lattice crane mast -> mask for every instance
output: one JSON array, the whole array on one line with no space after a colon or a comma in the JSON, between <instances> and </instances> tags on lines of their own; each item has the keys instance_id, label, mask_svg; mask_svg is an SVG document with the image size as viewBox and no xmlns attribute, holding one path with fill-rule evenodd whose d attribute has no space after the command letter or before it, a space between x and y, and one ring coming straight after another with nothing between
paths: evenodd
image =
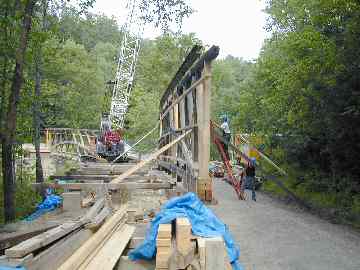
<instances>
[{"instance_id":1,"label":"lattice crane mast","mask_svg":"<svg viewBox=\"0 0 360 270\"><path fill-rule=\"evenodd\" d=\"M118 160L117 157L121 156L123 160L127 160L128 155L122 155L130 147L122 138L122 131L124 127L125 118L129 105L129 100L132 90L138 57L140 48L140 44L144 28L144 24L141 17L140 0L128 0L126 7L128 12L126 20L122 28L122 38L117 67L112 94L110 112L102 116L100 128L100 134L97 139L96 146L97 154L109 161Z\"/></svg>"},{"instance_id":2,"label":"lattice crane mast","mask_svg":"<svg viewBox=\"0 0 360 270\"><path fill-rule=\"evenodd\" d=\"M141 11L138 4L139 0L128 0L127 4L128 14L126 21L122 29L123 36L120 49L117 68L112 95L110 114L110 120L112 124L118 128L123 128L125 119L129 104L129 98L131 93L140 47L141 38L143 33L144 24L141 20Z\"/></svg>"}]
</instances>

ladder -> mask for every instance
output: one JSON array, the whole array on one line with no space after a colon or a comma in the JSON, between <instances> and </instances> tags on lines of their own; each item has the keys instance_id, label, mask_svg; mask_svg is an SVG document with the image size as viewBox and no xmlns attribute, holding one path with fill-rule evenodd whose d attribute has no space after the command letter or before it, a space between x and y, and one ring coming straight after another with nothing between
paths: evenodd
<instances>
[{"instance_id":1,"label":"ladder","mask_svg":"<svg viewBox=\"0 0 360 270\"><path fill-rule=\"evenodd\" d=\"M216 145L221 157L224 164L227 175L229 179L229 182L233 187L237 195L240 200L245 200L245 196L244 192L241 191L241 187L243 179L244 178L242 178L238 180L233 173L232 166L225 152L222 141L219 137L219 136L215 131L215 127L213 122L212 120L210 124L211 126L211 133L213 140L214 144Z\"/></svg>"},{"instance_id":2,"label":"ladder","mask_svg":"<svg viewBox=\"0 0 360 270\"><path fill-rule=\"evenodd\" d=\"M144 30L144 24L141 19L142 14L139 6L141 0L128 0L126 7L129 12L128 13L126 21L122 28L122 32L123 36L120 49L117 67L112 95L110 113L110 120L112 124L121 129L124 127L125 116L128 110L130 96L133 84L136 66L138 58L140 47L141 38Z\"/></svg>"}]
</instances>

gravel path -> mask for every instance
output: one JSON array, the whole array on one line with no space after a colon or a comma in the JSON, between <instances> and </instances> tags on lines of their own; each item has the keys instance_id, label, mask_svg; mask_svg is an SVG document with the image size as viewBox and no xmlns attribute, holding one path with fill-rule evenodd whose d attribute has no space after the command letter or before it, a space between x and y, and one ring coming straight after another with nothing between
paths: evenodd
<instances>
[{"instance_id":1,"label":"gravel path","mask_svg":"<svg viewBox=\"0 0 360 270\"><path fill-rule=\"evenodd\" d=\"M214 211L229 227L232 234L240 246L240 261L247 270L360 270L360 234L342 226L331 224L315 216L279 202L261 193L257 193L257 203L250 200L244 201L239 201L230 185L220 180L214 180L215 196L219 203L211 207ZM251 198L249 192L247 198Z\"/></svg>"}]
</instances>

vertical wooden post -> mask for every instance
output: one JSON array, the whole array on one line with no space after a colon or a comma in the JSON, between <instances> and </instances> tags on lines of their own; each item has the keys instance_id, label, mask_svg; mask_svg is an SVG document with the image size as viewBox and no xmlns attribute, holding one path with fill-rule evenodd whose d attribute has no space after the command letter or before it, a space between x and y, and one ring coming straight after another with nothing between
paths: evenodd
<instances>
[{"instance_id":1,"label":"vertical wooden post","mask_svg":"<svg viewBox=\"0 0 360 270\"><path fill-rule=\"evenodd\" d=\"M211 85L211 68L210 64L205 63L203 72L204 82L197 87L197 114L198 118L197 122L198 128L198 141L197 141L199 149L199 171L197 189L198 187L198 193L201 199L204 199L208 201L212 201L212 180L209 175L209 169L208 169L210 158L210 107Z\"/></svg>"},{"instance_id":2,"label":"vertical wooden post","mask_svg":"<svg viewBox=\"0 0 360 270\"><path fill-rule=\"evenodd\" d=\"M175 129L179 129L180 124L179 117L179 106L180 105L176 104L173 109L173 124ZM179 144L176 144L173 148L173 156L177 156Z\"/></svg>"},{"instance_id":3,"label":"vertical wooden post","mask_svg":"<svg viewBox=\"0 0 360 270\"><path fill-rule=\"evenodd\" d=\"M159 133L159 137L161 138L163 130L162 131L163 127L163 120L161 120L162 115L160 112L159 117L160 121L159 126L159 131L160 129Z\"/></svg>"},{"instance_id":4,"label":"vertical wooden post","mask_svg":"<svg viewBox=\"0 0 360 270\"><path fill-rule=\"evenodd\" d=\"M78 131L78 135L80 139L80 141L82 146L85 146L83 138L83 136L80 130Z\"/></svg>"},{"instance_id":5,"label":"vertical wooden post","mask_svg":"<svg viewBox=\"0 0 360 270\"><path fill-rule=\"evenodd\" d=\"M47 128L45 131L45 143L48 147L49 143L49 132Z\"/></svg>"}]
</instances>

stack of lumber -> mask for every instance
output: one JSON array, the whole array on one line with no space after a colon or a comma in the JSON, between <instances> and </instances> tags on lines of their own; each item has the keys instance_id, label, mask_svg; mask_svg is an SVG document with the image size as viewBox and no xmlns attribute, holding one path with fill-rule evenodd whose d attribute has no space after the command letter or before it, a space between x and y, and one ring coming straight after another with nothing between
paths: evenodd
<instances>
[{"instance_id":1,"label":"stack of lumber","mask_svg":"<svg viewBox=\"0 0 360 270\"><path fill-rule=\"evenodd\" d=\"M198 250L199 256L200 270L231 270L232 268L226 250L224 242L222 237L207 238L203 238L199 237L197 240Z\"/></svg>"},{"instance_id":2,"label":"stack of lumber","mask_svg":"<svg viewBox=\"0 0 360 270\"><path fill-rule=\"evenodd\" d=\"M157 252L156 255L156 270L177 270L181 269L192 270L228 270L232 269L227 255L223 239L221 237L209 238L196 237L191 234L191 224L187 218L177 218L173 224L160 224L156 241Z\"/></svg>"},{"instance_id":3,"label":"stack of lumber","mask_svg":"<svg viewBox=\"0 0 360 270\"><path fill-rule=\"evenodd\" d=\"M87 269L113 269L122 254L123 251L128 244L135 228L126 224L125 225L126 217L126 206L123 206L114 213L99 230L86 241L81 247L76 250L74 254L63 263L59 269L60 270Z\"/></svg>"},{"instance_id":4,"label":"stack of lumber","mask_svg":"<svg viewBox=\"0 0 360 270\"><path fill-rule=\"evenodd\" d=\"M105 222L104 226L107 222L106 220L111 213L111 209L107 205L103 197L95 202L93 206L89 209L83 217L68 221L51 229L45 231L5 249L5 255L0 257L0 265L16 267L17 266L23 266L27 269L31 270L36 269L57 269L65 261L84 243L93 236L97 234L96 230Z\"/></svg>"},{"instance_id":5,"label":"stack of lumber","mask_svg":"<svg viewBox=\"0 0 360 270\"><path fill-rule=\"evenodd\" d=\"M9 248L18 244L26 240L44 232L53 228L57 226L59 224L48 223L50 224L44 224L31 227L33 228L28 228L24 230L19 231L7 232L0 231L0 253L4 253L5 249Z\"/></svg>"},{"instance_id":6,"label":"stack of lumber","mask_svg":"<svg viewBox=\"0 0 360 270\"><path fill-rule=\"evenodd\" d=\"M172 253L172 225L170 224L160 224L158 230L158 232L156 242L157 253L156 256L156 269L168 269L168 264L170 257Z\"/></svg>"}]
</instances>

